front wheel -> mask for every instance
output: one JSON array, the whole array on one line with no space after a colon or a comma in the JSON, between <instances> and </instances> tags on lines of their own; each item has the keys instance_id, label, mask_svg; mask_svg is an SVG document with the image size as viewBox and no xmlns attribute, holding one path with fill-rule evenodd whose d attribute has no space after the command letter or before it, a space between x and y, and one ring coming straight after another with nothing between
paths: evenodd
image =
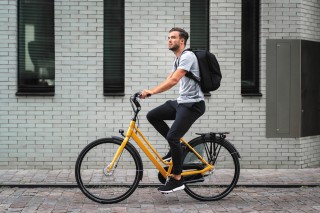
<instances>
[{"instance_id":1,"label":"front wheel","mask_svg":"<svg viewBox=\"0 0 320 213\"><path fill-rule=\"evenodd\" d=\"M78 156L75 169L75 174L77 183L82 192L89 198L94 201L101 203L113 203L122 201L132 194L137 187L142 177L142 172L143 170L140 156L134 147L128 142L119 158L115 163L114 167L109 173L106 169L111 162L122 141L111 138L97 140L87 145Z\"/></svg>"},{"instance_id":2,"label":"front wheel","mask_svg":"<svg viewBox=\"0 0 320 213\"><path fill-rule=\"evenodd\" d=\"M229 194L233 189L235 187L239 177L240 171L239 155L233 146L226 140L217 136L215 140L209 141L205 140L201 137L198 137L188 143L207 161L207 162L214 166L213 170L208 172L202 177L197 177L198 179L185 183L185 189L186 193L192 197L198 200L205 201L213 201L221 199ZM195 155L191 150L186 150L186 155L184 161L184 165L202 165L202 163ZM189 178L187 176L185 179Z\"/></svg>"}]
</instances>

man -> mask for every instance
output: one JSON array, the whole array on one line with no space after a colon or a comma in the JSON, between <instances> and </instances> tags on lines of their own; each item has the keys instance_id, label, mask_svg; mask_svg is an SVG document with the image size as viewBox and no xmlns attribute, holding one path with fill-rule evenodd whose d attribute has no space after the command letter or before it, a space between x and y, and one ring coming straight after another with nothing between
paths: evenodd
<instances>
[{"instance_id":1,"label":"man","mask_svg":"<svg viewBox=\"0 0 320 213\"><path fill-rule=\"evenodd\" d=\"M184 189L183 177L181 177L182 169L182 149L180 143L180 139L188 131L191 126L205 111L204 95L198 83L191 79L185 76L187 72L191 72L199 78L199 68L197 59L193 52L189 51L184 51L189 36L187 32L180 28L173 28L169 31L168 42L168 47L176 56L173 67L172 72L168 75L167 79L154 88L147 90L143 90L141 93L141 98L145 98L155 94L161 93L168 90L180 82L179 97L175 100L171 100L150 111L147 115L148 120L163 137L165 137L169 144L172 157L173 168L172 173L172 177L169 178L165 185L158 188L159 191L163 193L169 193L175 191ZM170 128L163 120L175 120Z\"/></svg>"}]
</instances>

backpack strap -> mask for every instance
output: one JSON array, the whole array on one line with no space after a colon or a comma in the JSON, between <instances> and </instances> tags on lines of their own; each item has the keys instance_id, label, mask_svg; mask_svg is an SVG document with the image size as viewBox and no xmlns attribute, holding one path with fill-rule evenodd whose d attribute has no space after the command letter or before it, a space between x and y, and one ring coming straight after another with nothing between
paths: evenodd
<instances>
[{"instance_id":1,"label":"backpack strap","mask_svg":"<svg viewBox=\"0 0 320 213\"><path fill-rule=\"evenodd\" d=\"M187 73L185 76L192 79L193 80L200 85L200 82L196 76L190 71L188 72Z\"/></svg>"},{"instance_id":2,"label":"backpack strap","mask_svg":"<svg viewBox=\"0 0 320 213\"><path fill-rule=\"evenodd\" d=\"M193 80L200 85L200 80L190 71L188 71L185 76ZM186 48L188 49L184 49L181 54L179 58L178 59L177 63L175 63L176 69L177 69L179 64L180 58L185 51L192 51L192 49L190 48ZM199 69L199 73L200 75L200 71Z\"/></svg>"}]
</instances>

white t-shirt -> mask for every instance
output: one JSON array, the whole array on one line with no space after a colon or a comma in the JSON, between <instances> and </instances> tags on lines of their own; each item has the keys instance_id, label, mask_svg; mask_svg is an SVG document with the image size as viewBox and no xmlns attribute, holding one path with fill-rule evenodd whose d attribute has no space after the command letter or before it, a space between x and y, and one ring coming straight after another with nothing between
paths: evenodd
<instances>
[{"instance_id":1,"label":"white t-shirt","mask_svg":"<svg viewBox=\"0 0 320 213\"><path fill-rule=\"evenodd\" d=\"M192 79L188 77L185 76L181 78L179 82L180 86L179 91L180 96L176 99L178 103L183 103L198 102L204 100L204 95L201 89L199 84ZM192 72L200 81L200 78L199 67L197 59L195 55L192 51L184 51L180 57L175 59L173 67L172 72L175 72L177 68L178 69L182 69L188 72Z\"/></svg>"}]
</instances>

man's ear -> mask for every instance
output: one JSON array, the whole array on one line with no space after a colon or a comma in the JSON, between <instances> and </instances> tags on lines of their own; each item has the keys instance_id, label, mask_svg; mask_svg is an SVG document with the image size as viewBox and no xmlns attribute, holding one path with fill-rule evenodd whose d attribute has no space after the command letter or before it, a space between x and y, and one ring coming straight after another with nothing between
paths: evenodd
<instances>
[{"instance_id":1,"label":"man's ear","mask_svg":"<svg viewBox=\"0 0 320 213\"><path fill-rule=\"evenodd\" d=\"M185 39L181 39L180 41L180 45L184 45L185 43Z\"/></svg>"}]
</instances>

